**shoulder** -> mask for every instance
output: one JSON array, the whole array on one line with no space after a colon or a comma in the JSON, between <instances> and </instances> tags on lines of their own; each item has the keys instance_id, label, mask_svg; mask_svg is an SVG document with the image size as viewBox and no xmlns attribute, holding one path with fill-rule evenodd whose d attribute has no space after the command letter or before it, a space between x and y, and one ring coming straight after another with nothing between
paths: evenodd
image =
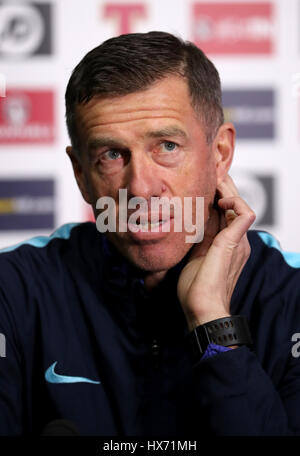
<instances>
[{"instance_id":1,"label":"shoulder","mask_svg":"<svg viewBox=\"0 0 300 456\"><path fill-rule=\"evenodd\" d=\"M252 267L258 268L266 274L271 273L274 279L276 275L280 278L288 276L295 276L299 277L300 271L300 253L296 252L286 251L281 247L280 243L275 236L266 231L250 230L247 234L251 249L251 254L249 260L249 266Z\"/></svg>"},{"instance_id":2,"label":"shoulder","mask_svg":"<svg viewBox=\"0 0 300 456\"><path fill-rule=\"evenodd\" d=\"M275 237L269 233L264 231L250 230L247 234L251 249L251 254L239 278L233 297L234 308L248 312L258 312L263 311L272 314L286 312L291 316L294 312L298 312L300 299L300 254L296 252L286 252Z\"/></svg>"},{"instance_id":3,"label":"shoulder","mask_svg":"<svg viewBox=\"0 0 300 456\"><path fill-rule=\"evenodd\" d=\"M265 368L271 372L274 381L279 381L287 368L295 363L299 366L299 360L293 355L293 344L300 335L300 256L298 252L285 251L275 237L266 231L252 231L247 234L251 247L251 253L243 281L241 283L241 293L238 299L244 302L242 306L249 318L252 333L254 337L255 349Z\"/></svg>"},{"instance_id":4,"label":"shoulder","mask_svg":"<svg viewBox=\"0 0 300 456\"><path fill-rule=\"evenodd\" d=\"M34 237L16 245L0 250L0 332L10 333L10 327L18 327L22 333L29 334L36 316L53 312L54 304L59 308L59 303L67 301L66 289L75 289L80 278L94 270L93 259L99 256L97 246L102 244L102 236L97 231L94 223L84 223L63 225L49 236Z\"/></svg>"},{"instance_id":5,"label":"shoulder","mask_svg":"<svg viewBox=\"0 0 300 456\"><path fill-rule=\"evenodd\" d=\"M32 252L40 252L51 244L57 241L65 241L69 242L73 240L76 235L77 239L92 223L70 223L63 225L54 231L51 235L47 236L39 236L28 239L21 242L17 244L0 249L0 259L11 257L27 251Z\"/></svg>"},{"instance_id":6,"label":"shoulder","mask_svg":"<svg viewBox=\"0 0 300 456\"><path fill-rule=\"evenodd\" d=\"M57 271L62 271L64 264L69 263L75 265L81 261L82 255L88 255L94 244L93 239L97 234L94 223L89 223L70 224L66 224L60 227L49 236L40 236L32 238L18 244L0 250L0 290L1 292L16 298L16 294L21 293L30 295L37 282L43 281L48 277L54 276Z\"/></svg>"},{"instance_id":7,"label":"shoulder","mask_svg":"<svg viewBox=\"0 0 300 456\"><path fill-rule=\"evenodd\" d=\"M76 245L80 245L86 239L95 231L93 223L88 222L86 223L71 223L63 225L56 230L49 236L39 236L28 239L14 245L1 249L0 250L0 262L6 262L10 263L26 261L30 262L31 259L40 257L51 256L51 252L60 251L65 248L71 248Z\"/></svg>"}]
</instances>

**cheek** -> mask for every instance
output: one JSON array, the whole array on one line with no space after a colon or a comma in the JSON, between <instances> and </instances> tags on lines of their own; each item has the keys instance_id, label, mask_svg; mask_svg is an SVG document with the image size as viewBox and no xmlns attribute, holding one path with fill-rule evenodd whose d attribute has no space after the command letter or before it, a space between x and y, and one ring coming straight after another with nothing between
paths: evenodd
<instances>
[{"instance_id":1,"label":"cheek","mask_svg":"<svg viewBox=\"0 0 300 456\"><path fill-rule=\"evenodd\" d=\"M184 179L184 184L189 194L197 196L201 196L209 199L215 194L217 182L216 175L216 171L213 163L211 161L206 164L199 162L194 164L186 175Z\"/></svg>"},{"instance_id":2,"label":"cheek","mask_svg":"<svg viewBox=\"0 0 300 456\"><path fill-rule=\"evenodd\" d=\"M186 179L187 184L186 189L189 195L197 197L204 197L204 222L206 222L209 213L215 197L217 180L216 179L216 171L213 160L209 160L208 163L202 164L204 162L195 164L194 168L190 170L190 171ZM194 201L193 208L193 222L196 223L196 204Z\"/></svg>"},{"instance_id":3,"label":"cheek","mask_svg":"<svg viewBox=\"0 0 300 456\"><path fill-rule=\"evenodd\" d=\"M88 173L87 178L89 189L95 203L99 197L105 196L109 196L115 199L118 197L119 184L116 180L107 178L106 176L100 176L97 172L93 172Z\"/></svg>"}]
</instances>

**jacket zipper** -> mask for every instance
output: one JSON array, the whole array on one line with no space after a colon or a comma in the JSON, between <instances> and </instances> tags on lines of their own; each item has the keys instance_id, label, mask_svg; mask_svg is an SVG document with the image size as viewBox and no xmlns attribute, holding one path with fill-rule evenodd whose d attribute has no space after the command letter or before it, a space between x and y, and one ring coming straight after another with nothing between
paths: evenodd
<instances>
[{"instance_id":1,"label":"jacket zipper","mask_svg":"<svg viewBox=\"0 0 300 456\"><path fill-rule=\"evenodd\" d=\"M157 370L159 368L160 360L160 347L158 343L157 339L154 338L152 341L151 352L152 350L152 356L153 368Z\"/></svg>"}]
</instances>

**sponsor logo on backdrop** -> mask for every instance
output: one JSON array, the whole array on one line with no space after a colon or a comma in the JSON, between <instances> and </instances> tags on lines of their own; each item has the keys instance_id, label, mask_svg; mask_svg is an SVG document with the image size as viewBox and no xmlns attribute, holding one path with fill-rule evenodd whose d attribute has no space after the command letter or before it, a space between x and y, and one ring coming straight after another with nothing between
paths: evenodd
<instances>
[{"instance_id":1,"label":"sponsor logo on backdrop","mask_svg":"<svg viewBox=\"0 0 300 456\"><path fill-rule=\"evenodd\" d=\"M117 21L117 29L115 32L116 35L123 34L132 33L134 30L134 25L137 20L145 19L146 15L146 6L142 3L130 3L126 4L116 3L107 3L104 7L104 11L103 15L105 19L112 19Z\"/></svg>"},{"instance_id":2,"label":"sponsor logo on backdrop","mask_svg":"<svg viewBox=\"0 0 300 456\"><path fill-rule=\"evenodd\" d=\"M231 122L233 122L237 130L237 139L257 140L258 139L274 139L275 135L275 108L274 91L269 89L260 90L256 90L224 90L222 94L225 120Z\"/></svg>"},{"instance_id":3,"label":"sponsor logo on backdrop","mask_svg":"<svg viewBox=\"0 0 300 456\"><path fill-rule=\"evenodd\" d=\"M241 196L254 211L256 214L256 219L252 227L258 228L260 226L273 226L275 223L275 206L274 202L275 180L275 176L268 174L259 174L252 172L237 170L233 169L230 173L239 191Z\"/></svg>"},{"instance_id":4,"label":"sponsor logo on backdrop","mask_svg":"<svg viewBox=\"0 0 300 456\"><path fill-rule=\"evenodd\" d=\"M30 180L12 179L2 179L0 182L0 231L17 230L25 230L54 229L55 210L54 189L54 181L47 179Z\"/></svg>"},{"instance_id":5,"label":"sponsor logo on backdrop","mask_svg":"<svg viewBox=\"0 0 300 456\"><path fill-rule=\"evenodd\" d=\"M6 78L4 74L2 73L0 73L0 97L5 97L6 95Z\"/></svg>"},{"instance_id":6,"label":"sponsor logo on backdrop","mask_svg":"<svg viewBox=\"0 0 300 456\"><path fill-rule=\"evenodd\" d=\"M6 97L0 99L0 144L16 144L53 143L55 134L54 127L54 92L46 90L24 90L16 89L16 90L6 90Z\"/></svg>"},{"instance_id":7,"label":"sponsor logo on backdrop","mask_svg":"<svg viewBox=\"0 0 300 456\"><path fill-rule=\"evenodd\" d=\"M274 47L274 38L276 34L274 29L273 6L271 2L253 3L250 2L246 3L197 3L193 4L193 34L192 41L204 51L209 54L272 54Z\"/></svg>"},{"instance_id":8,"label":"sponsor logo on backdrop","mask_svg":"<svg viewBox=\"0 0 300 456\"><path fill-rule=\"evenodd\" d=\"M49 55L52 51L52 36L51 5L46 3L30 2L22 2L0 1L0 57L15 58L26 57L30 55Z\"/></svg>"}]
</instances>

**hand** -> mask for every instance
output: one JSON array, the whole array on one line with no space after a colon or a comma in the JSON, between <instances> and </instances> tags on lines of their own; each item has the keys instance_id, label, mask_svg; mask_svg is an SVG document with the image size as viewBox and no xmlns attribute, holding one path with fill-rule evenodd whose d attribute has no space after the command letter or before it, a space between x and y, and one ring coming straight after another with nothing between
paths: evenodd
<instances>
[{"instance_id":1,"label":"hand","mask_svg":"<svg viewBox=\"0 0 300 456\"><path fill-rule=\"evenodd\" d=\"M228 174L225 179L217 188L221 198L217 201L220 209L212 209L204 234L204 240L199 244L194 245L189 261L182 271L178 280L177 293L185 314L190 331L200 325L218 318L230 316L230 303L233 291L243 268L247 261L250 254L250 247L247 237L247 231L255 219L255 214L240 196L231 178Z\"/></svg>"}]
</instances>

